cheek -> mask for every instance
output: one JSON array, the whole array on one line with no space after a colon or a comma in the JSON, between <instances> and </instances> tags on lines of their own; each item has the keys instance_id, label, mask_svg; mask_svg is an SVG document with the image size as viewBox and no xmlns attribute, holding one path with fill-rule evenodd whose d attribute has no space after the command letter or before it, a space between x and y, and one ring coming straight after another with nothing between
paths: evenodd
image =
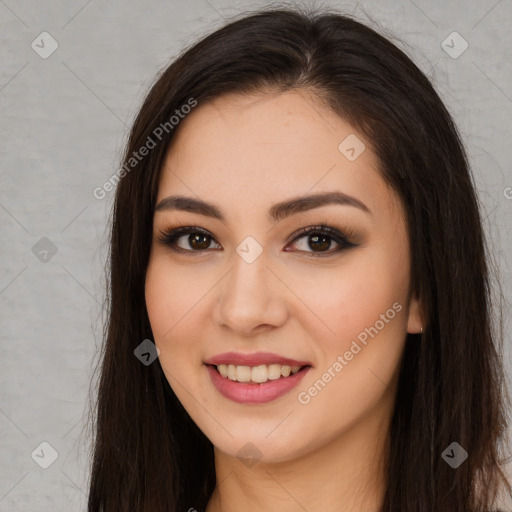
<instances>
[{"instance_id":1,"label":"cheek","mask_svg":"<svg viewBox=\"0 0 512 512\"><path fill-rule=\"evenodd\" d=\"M320 349L325 353L334 354L341 353L348 349L353 339L380 320L381 315L392 318L383 330L390 331L391 324L400 324L396 327L401 333L405 315L395 315L396 311L392 309L393 303L399 303L405 311L408 286L408 277L405 271L406 267L402 261L396 262L396 255L386 256L384 251L361 251L353 254L337 266L306 273L296 271L295 276L289 271L286 279L294 284L294 293L302 300L296 303L301 312L297 310L294 316L302 322L302 326L307 332L314 333Z\"/></svg>"},{"instance_id":2,"label":"cheek","mask_svg":"<svg viewBox=\"0 0 512 512\"><path fill-rule=\"evenodd\" d=\"M190 276L178 269L171 268L163 257L150 262L146 275L145 292L146 305L155 343L161 352L159 357L162 367L166 373L183 374L184 370L199 363L198 347L194 340L202 339L198 333L201 327L200 322L193 319L197 316L197 306L206 290L193 285L201 281L190 281Z\"/></svg>"},{"instance_id":3,"label":"cheek","mask_svg":"<svg viewBox=\"0 0 512 512\"><path fill-rule=\"evenodd\" d=\"M217 278L206 270L196 267L191 270L171 263L164 255L157 255L149 263L146 275L145 288L145 295L146 305L154 336L163 342L174 337L176 333L185 326L194 323L190 320L199 313L197 307L204 300L204 296L215 284Z\"/></svg>"},{"instance_id":4,"label":"cheek","mask_svg":"<svg viewBox=\"0 0 512 512\"><path fill-rule=\"evenodd\" d=\"M392 400L391 390L394 378L397 374L406 336L404 307L398 302L384 304L382 308L375 308L373 316L368 310L368 319L365 323L336 324L340 335L337 342L324 342L322 359L315 372L300 389L307 395L301 398L301 403L310 402L311 407L310 411L316 410L315 416L323 418L334 425L342 424L346 427L363 416L367 412L384 403L382 399Z\"/></svg>"},{"instance_id":5,"label":"cheek","mask_svg":"<svg viewBox=\"0 0 512 512\"><path fill-rule=\"evenodd\" d=\"M315 335L318 360L318 368L300 389L310 395L313 408L319 412L320 416L331 417L334 424L340 421L340 411L346 421L356 417L365 409L378 403L398 368L406 335L408 279L406 260L401 260L404 255L390 254L384 247L381 251L361 252L342 265L323 274L317 273L314 280L303 280L298 294L313 314L302 314L302 328ZM333 403L343 404L341 409L332 408Z\"/></svg>"}]
</instances>

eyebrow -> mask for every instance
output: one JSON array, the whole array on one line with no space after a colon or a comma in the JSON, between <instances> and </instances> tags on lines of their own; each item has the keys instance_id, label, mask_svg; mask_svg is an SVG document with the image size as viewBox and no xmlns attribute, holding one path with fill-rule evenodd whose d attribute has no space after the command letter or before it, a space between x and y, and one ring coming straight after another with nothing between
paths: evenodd
<instances>
[{"instance_id":1,"label":"eyebrow","mask_svg":"<svg viewBox=\"0 0 512 512\"><path fill-rule=\"evenodd\" d=\"M296 197L276 204L271 207L269 211L269 218L274 221L279 221L288 216L331 204L346 205L355 207L371 215L371 211L365 204L355 197L337 191ZM175 210L185 211L199 214L214 218L224 222L226 219L218 207L205 201L190 197L176 195L162 199L156 206L154 211Z\"/></svg>"}]
</instances>

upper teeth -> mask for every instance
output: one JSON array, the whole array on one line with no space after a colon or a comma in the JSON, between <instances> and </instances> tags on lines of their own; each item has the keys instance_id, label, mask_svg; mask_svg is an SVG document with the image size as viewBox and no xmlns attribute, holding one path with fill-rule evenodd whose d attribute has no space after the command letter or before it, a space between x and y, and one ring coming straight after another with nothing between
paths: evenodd
<instances>
[{"instance_id":1,"label":"upper teeth","mask_svg":"<svg viewBox=\"0 0 512 512\"><path fill-rule=\"evenodd\" d=\"M299 372L300 366L292 366L277 364L254 366L256 367L229 365L222 364L217 366L217 370L222 376L234 381L243 382L248 382L263 383L269 380L275 380L281 377L287 377L291 374Z\"/></svg>"}]
</instances>

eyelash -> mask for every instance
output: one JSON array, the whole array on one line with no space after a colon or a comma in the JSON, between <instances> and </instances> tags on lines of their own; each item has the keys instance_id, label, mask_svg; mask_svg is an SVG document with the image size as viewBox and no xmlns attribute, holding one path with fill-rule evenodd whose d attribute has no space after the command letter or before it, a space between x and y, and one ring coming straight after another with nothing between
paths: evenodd
<instances>
[{"instance_id":1,"label":"eyelash","mask_svg":"<svg viewBox=\"0 0 512 512\"><path fill-rule=\"evenodd\" d=\"M292 240L288 243L294 243L307 235L312 235L317 234L327 236L340 245L336 249L323 252L303 251L298 252L306 252L311 258L319 258L331 256L349 248L358 246L350 241L356 234L349 229L345 229L345 234L336 229L324 224L319 225L307 227L300 229L292 235ZM200 250L189 250L180 248L176 245L176 241L183 236L189 234L201 234L209 237L216 242L212 235L207 231L201 228L194 226L181 226L173 228L171 227L166 230L160 230L159 233L158 243L169 248L176 253L191 255L197 255L206 251L208 249Z\"/></svg>"}]
</instances>

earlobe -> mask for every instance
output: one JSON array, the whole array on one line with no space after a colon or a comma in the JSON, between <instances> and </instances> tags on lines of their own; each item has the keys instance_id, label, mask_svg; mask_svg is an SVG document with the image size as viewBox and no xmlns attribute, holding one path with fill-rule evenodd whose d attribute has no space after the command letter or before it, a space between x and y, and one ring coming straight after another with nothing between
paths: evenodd
<instances>
[{"instance_id":1,"label":"earlobe","mask_svg":"<svg viewBox=\"0 0 512 512\"><path fill-rule=\"evenodd\" d=\"M419 299L418 299L414 293L411 297L409 304L409 308L407 328L407 333L415 333L422 334L424 330L424 318L422 305Z\"/></svg>"}]
</instances>

